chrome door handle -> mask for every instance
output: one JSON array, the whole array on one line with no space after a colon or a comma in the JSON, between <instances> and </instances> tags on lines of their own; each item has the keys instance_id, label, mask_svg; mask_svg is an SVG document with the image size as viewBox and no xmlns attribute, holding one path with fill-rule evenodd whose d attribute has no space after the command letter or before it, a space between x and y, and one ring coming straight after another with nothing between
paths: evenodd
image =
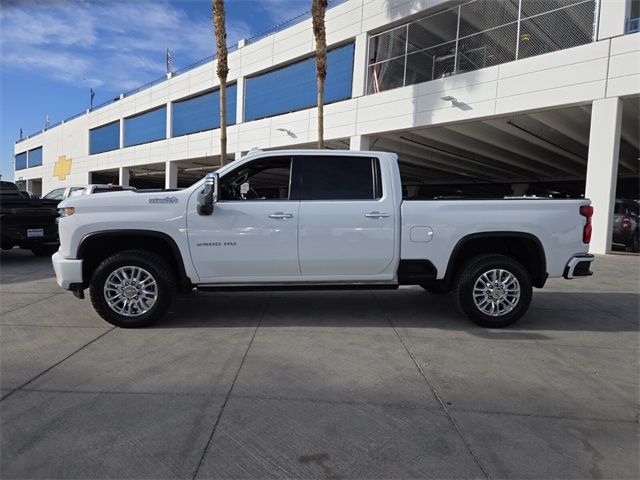
<instances>
[{"instance_id":1,"label":"chrome door handle","mask_svg":"<svg viewBox=\"0 0 640 480\"><path fill-rule=\"evenodd\" d=\"M379 211L376 211L372 212L363 214L368 218L386 218L390 216L391 215L387 213L377 212Z\"/></svg>"},{"instance_id":2,"label":"chrome door handle","mask_svg":"<svg viewBox=\"0 0 640 480\"><path fill-rule=\"evenodd\" d=\"M293 217L293 214L289 213L280 212L276 212L268 215L269 218L278 219L288 219Z\"/></svg>"}]
</instances>

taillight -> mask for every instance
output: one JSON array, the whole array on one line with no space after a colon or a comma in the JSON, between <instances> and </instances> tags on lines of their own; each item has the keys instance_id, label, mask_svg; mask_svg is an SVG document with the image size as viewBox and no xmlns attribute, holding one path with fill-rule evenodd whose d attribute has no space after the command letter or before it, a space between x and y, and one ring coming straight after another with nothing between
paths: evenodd
<instances>
[{"instance_id":1,"label":"taillight","mask_svg":"<svg viewBox=\"0 0 640 480\"><path fill-rule=\"evenodd\" d=\"M626 229L630 228L631 224L631 222L630 218L626 217L623 217L621 221L621 228Z\"/></svg>"},{"instance_id":2,"label":"taillight","mask_svg":"<svg viewBox=\"0 0 640 480\"><path fill-rule=\"evenodd\" d=\"M583 230L583 243L588 244L590 243L592 234L592 224L591 220L593 215L594 210L592 206L588 205L580 206L580 214L586 218L586 223Z\"/></svg>"}]
</instances>

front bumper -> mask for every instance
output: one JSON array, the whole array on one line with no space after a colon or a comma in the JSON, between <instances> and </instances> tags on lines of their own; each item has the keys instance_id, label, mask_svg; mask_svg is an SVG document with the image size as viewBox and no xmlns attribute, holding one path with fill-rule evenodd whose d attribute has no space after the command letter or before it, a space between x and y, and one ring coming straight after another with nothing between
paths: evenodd
<instances>
[{"instance_id":1,"label":"front bumper","mask_svg":"<svg viewBox=\"0 0 640 480\"><path fill-rule=\"evenodd\" d=\"M65 258L57 251L52 257L52 262L56 277L57 284L64 289L71 290L72 284L83 284L82 271L82 260L70 259Z\"/></svg>"},{"instance_id":2,"label":"front bumper","mask_svg":"<svg viewBox=\"0 0 640 480\"><path fill-rule=\"evenodd\" d=\"M566 279L570 279L590 276L594 273L590 269L591 264L594 260L594 256L590 254L581 254L573 256L564 269L563 277Z\"/></svg>"}]
</instances>

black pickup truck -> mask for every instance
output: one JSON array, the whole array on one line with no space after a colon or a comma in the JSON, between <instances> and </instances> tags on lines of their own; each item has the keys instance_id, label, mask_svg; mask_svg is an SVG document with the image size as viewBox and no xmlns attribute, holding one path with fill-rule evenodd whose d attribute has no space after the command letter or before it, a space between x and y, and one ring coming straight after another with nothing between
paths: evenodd
<instances>
[{"instance_id":1,"label":"black pickup truck","mask_svg":"<svg viewBox=\"0 0 640 480\"><path fill-rule=\"evenodd\" d=\"M52 255L57 249L59 244L57 221L58 214L57 205L59 201L55 200L33 199L25 192L21 192L13 182L0 181L0 227L1 237L0 248L5 249L10 249L16 246L25 249L30 249L35 255L40 256Z\"/></svg>"}]
</instances>

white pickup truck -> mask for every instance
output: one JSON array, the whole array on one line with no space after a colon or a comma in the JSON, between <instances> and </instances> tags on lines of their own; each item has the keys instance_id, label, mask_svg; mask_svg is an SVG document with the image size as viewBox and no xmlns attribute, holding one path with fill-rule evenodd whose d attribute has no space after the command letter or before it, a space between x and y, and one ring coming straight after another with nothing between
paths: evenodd
<instances>
[{"instance_id":1,"label":"white pickup truck","mask_svg":"<svg viewBox=\"0 0 640 480\"><path fill-rule=\"evenodd\" d=\"M95 310L108 322L121 327L141 327L155 322L167 311L175 291L234 289L264 289L397 288L401 285L419 285L431 293L453 292L460 308L473 322L486 327L505 327L520 318L530 306L532 287L543 288L547 277L588 277L593 256L588 254L593 210L588 200L536 198L464 199L415 201L403 199L397 155L391 153L317 150L290 150L252 153L221 168L187 189L149 192L122 191L110 194L72 197L60 203L60 249L52 258L58 284L83 299L87 287Z\"/></svg>"}]
</instances>

